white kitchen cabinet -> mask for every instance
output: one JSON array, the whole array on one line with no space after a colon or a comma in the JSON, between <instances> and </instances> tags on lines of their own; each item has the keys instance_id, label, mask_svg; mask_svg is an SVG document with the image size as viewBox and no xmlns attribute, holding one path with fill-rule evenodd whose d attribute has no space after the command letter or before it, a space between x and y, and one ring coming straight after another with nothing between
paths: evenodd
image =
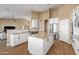
<instances>
[{"instance_id":1,"label":"white kitchen cabinet","mask_svg":"<svg viewBox=\"0 0 79 59\"><path fill-rule=\"evenodd\" d=\"M71 34L70 36L71 33L70 28L71 30L70 25L70 21L67 19L62 19L64 20L60 20L59 25L59 40L66 42L70 44L71 44Z\"/></svg>"},{"instance_id":2,"label":"white kitchen cabinet","mask_svg":"<svg viewBox=\"0 0 79 59\"><path fill-rule=\"evenodd\" d=\"M15 46L19 44L20 44L21 39L22 40L19 34L15 34L17 35L14 35L14 44Z\"/></svg>"},{"instance_id":3,"label":"white kitchen cabinet","mask_svg":"<svg viewBox=\"0 0 79 59\"><path fill-rule=\"evenodd\" d=\"M73 9L73 10L72 14L73 12L72 16L73 26L73 32L72 45L75 52L75 54L79 55L79 5L77 8Z\"/></svg>"},{"instance_id":4,"label":"white kitchen cabinet","mask_svg":"<svg viewBox=\"0 0 79 59\"><path fill-rule=\"evenodd\" d=\"M1 32L0 33L0 38L1 40L6 39L7 39L6 34L7 33Z\"/></svg>"},{"instance_id":5,"label":"white kitchen cabinet","mask_svg":"<svg viewBox=\"0 0 79 59\"><path fill-rule=\"evenodd\" d=\"M3 40L3 33L0 33L0 40Z\"/></svg>"},{"instance_id":6,"label":"white kitchen cabinet","mask_svg":"<svg viewBox=\"0 0 79 59\"><path fill-rule=\"evenodd\" d=\"M46 38L39 37L41 38L34 36L28 36L28 49L30 54L37 55L45 55L53 44L54 42L54 38L51 36L53 35L50 36Z\"/></svg>"},{"instance_id":7,"label":"white kitchen cabinet","mask_svg":"<svg viewBox=\"0 0 79 59\"><path fill-rule=\"evenodd\" d=\"M23 42L27 41L28 37L28 35L29 34L24 33L20 34L20 39L23 39L19 42Z\"/></svg>"},{"instance_id":8,"label":"white kitchen cabinet","mask_svg":"<svg viewBox=\"0 0 79 59\"><path fill-rule=\"evenodd\" d=\"M26 33L14 33L10 35L10 46L15 47L17 45L21 44L25 42L27 42L27 40L28 34Z\"/></svg>"},{"instance_id":9,"label":"white kitchen cabinet","mask_svg":"<svg viewBox=\"0 0 79 59\"><path fill-rule=\"evenodd\" d=\"M20 36L16 34L12 34L11 36L10 34L10 45L13 47L19 44L20 42Z\"/></svg>"},{"instance_id":10,"label":"white kitchen cabinet","mask_svg":"<svg viewBox=\"0 0 79 59\"><path fill-rule=\"evenodd\" d=\"M75 54L79 55L79 37L73 37L72 44Z\"/></svg>"}]
</instances>

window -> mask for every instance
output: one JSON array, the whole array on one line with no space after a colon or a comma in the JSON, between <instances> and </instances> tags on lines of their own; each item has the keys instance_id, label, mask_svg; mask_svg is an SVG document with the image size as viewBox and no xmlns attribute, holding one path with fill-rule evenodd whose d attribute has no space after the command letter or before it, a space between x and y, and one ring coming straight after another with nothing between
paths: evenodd
<instances>
[{"instance_id":1,"label":"window","mask_svg":"<svg viewBox=\"0 0 79 59\"><path fill-rule=\"evenodd\" d=\"M38 28L38 20L32 20L32 28Z\"/></svg>"}]
</instances>

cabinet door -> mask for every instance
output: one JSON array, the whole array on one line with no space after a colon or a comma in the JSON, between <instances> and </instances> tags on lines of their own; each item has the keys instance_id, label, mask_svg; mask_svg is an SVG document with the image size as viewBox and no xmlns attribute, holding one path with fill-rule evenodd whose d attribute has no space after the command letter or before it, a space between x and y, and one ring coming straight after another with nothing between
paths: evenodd
<instances>
[{"instance_id":1,"label":"cabinet door","mask_svg":"<svg viewBox=\"0 0 79 59\"><path fill-rule=\"evenodd\" d=\"M67 20L61 20L59 23L59 38L60 40L70 43L67 41L71 41L69 40L70 38L70 33L69 35L70 31L69 33L70 28L69 21Z\"/></svg>"},{"instance_id":2,"label":"cabinet door","mask_svg":"<svg viewBox=\"0 0 79 59\"><path fill-rule=\"evenodd\" d=\"M65 42L68 42L69 40L69 38L68 33L64 33L60 32L59 36L59 40L61 40Z\"/></svg>"},{"instance_id":3,"label":"cabinet door","mask_svg":"<svg viewBox=\"0 0 79 59\"><path fill-rule=\"evenodd\" d=\"M21 39L20 40L22 43L27 41L27 34L23 33L25 34L22 34L20 35Z\"/></svg>"},{"instance_id":4,"label":"cabinet door","mask_svg":"<svg viewBox=\"0 0 79 59\"><path fill-rule=\"evenodd\" d=\"M27 34L23 34L23 39L26 39L27 41Z\"/></svg>"},{"instance_id":5,"label":"cabinet door","mask_svg":"<svg viewBox=\"0 0 79 59\"><path fill-rule=\"evenodd\" d=\"M74 42L73 46L75 54L79 55L79 46L77 46Z\"/></svg>"},{"instance_id":6,"label":"cabinet door","mask_svg":"<svg viewBox=\"0 0 79 59\"><path fill-rule=\"evenodd\" d=\"M2 39L2 33L0 33L0 39Z\"/></svg>"},{"instance_id":7,"label":"cabinet door","mask_svg":"<svg viewBox=\"0 0 79 59\"><path fill-rule=\"evenodd\" d=\"M14 37L14 41L15 45L19 44L20 42L20 36L19 35L15 35Z\"/></svg>"}]
</instances>

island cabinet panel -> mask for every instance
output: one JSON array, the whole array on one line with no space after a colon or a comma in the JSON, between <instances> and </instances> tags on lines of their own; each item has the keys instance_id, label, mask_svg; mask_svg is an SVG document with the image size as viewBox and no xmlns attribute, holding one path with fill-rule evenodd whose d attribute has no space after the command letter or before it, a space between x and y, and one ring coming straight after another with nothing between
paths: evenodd
<instances>
[{"instance_id":1,"label":"island cabinet panel","mask_svg":"<svg viewBox=\"0 0 79 59\"><path fill-rule=\"evenodd\" d=\"M28 36L28 49L30 54L37 55L45 55L53 44L54 42L53 38L51 37L49 37L45 38L32 36Z\"/></svg>"}]
</instances>

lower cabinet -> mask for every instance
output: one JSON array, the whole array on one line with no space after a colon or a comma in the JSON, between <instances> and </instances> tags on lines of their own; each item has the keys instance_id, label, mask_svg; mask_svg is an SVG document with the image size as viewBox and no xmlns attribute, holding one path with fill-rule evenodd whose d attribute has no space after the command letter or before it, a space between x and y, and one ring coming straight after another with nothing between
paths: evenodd
<instances>
[{"instance_id":1,"label":"lower cabinet","mask_svg":"<svg viewBox=\"0 0 79 59\"><path fill-rule=\"evenodd\" d=\"M28 34L23 33L25 34L20 34L20 40L21 38L20 42L26 42L28 38L28 36L27 38Z\"/></svg>"},{"instance_id":2,"label":"lower cabinet","mask_svg":"<svg viewBox=\"0 0 79 59\"><path fill-rule=\"evenodd\" d=\"M76 55L79 55L79 42L78 38L73 38L73 43L72 44L74 51Z\"/></svg>"},{"instance_id":3,"label":"lower cabinet","mask_svg":"<svg viewBox=\"0 0 79 59\"><path fill-rule=\"evenodd\" d=\"M79 55L79 47L74 44L73 47L74 51L76 55Z\"/></svg>"},{"instance_id":4,"label":"lower cabinet","mask_svg":"<svg viewBox=\"0 0 79 59\"><path fill-rule=\"evenodd\" d=\"M0 33L0 40L7 39L6 34L7 33L1 32Z\"/></svg>"},{"instance_id":5,"label":"lower cabinet","mask_svg":"<svg viewBox=\"0 0 79 59\"><path fill-rule=\"evenodd\" d=\"M27 42L27 37L29 36L25 33L22 33L18 34L11 34L10 37L10 46L14 47L25 42Z\"/></svg>"}]
</instances>

